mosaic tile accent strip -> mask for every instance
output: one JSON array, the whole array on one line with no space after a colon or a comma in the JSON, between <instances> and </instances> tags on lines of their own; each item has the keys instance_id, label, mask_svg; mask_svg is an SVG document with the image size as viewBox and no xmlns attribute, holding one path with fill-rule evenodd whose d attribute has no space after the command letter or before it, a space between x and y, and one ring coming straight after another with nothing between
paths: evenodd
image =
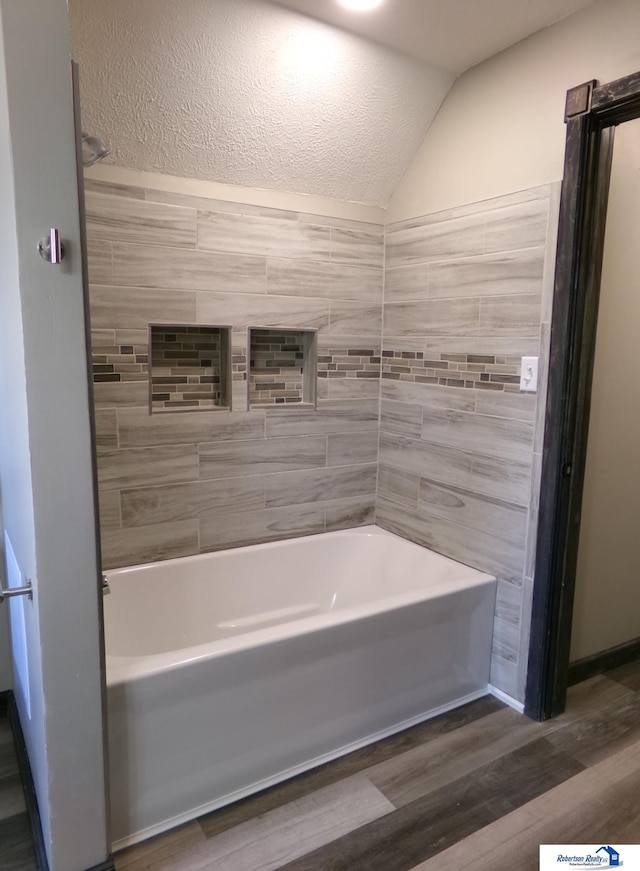
<instances>
[{"instance_id":1,"label":"mosaic tile accent strip","mask_svg":"<svg viewBox=\"0 0 640 871\"><path fill-rule=\"evenodd\" d=\"M147 343L133 344L118 344L114 336L113 344L105 345L94 341L92 349L93 373L93 383L136 381L147 381L149 371L148 358L149 349Z\"/></svg>"},{"instance_id":2,"label":"mosaic tile accent strip","mask_svg":"<svg viewBox=\"0 0 640 871\"><path fill-rule=\"evenodd\" d=\"M246 349L241 346L232 346L232 381L247 381L247 356Z\"/></svg>"},{"instance_id":3,"label":"mosaic tile accent strip","mask_svg":"<svg viewBox=\"0 0 640 871\"><path fill-rule=\"evenodd\" d=\"M323 348L318 358L318 377L331 379L338 378L352 378L379 379L381 370L381 358L379 354L374 348L368 347L346 348L343 346Z\"/></svg>"},{"instance_id":4,"label":"mosaic tile accent strip","mask_svg":"<svg viewBox=\"0 0 640 871\"><path fill-rule=\"evenodd\" d=\"M405 381L452 387L469 388L499 391L519 391L521 357L459 353L448 353L430 354L420 351L411 351L391 349L382 349L382 379Z\"/></svg>"},{"instance_id":5,"label":"mosaic tile accent strip","mask_svg":"<svg viewBox=\"0 0 640 871\"><path fill-rule=\"evenodd\" d=\"M225 394L225 360L226 330L219 327L151 325L151 412L185 409L207 409L228 407Z\"/></svg>"},{"instance_id":6,"label":"mosaic tile accent strip","mask_svg":"<svg viewBox=\"0 0 640 871\"><path fill-rule=\"evenodd\" d=\"M255 329L250 333L250 385L249 398L250 406L302 403L304 399L305 337L302 331Z\"/></svg>"}]
</instances>

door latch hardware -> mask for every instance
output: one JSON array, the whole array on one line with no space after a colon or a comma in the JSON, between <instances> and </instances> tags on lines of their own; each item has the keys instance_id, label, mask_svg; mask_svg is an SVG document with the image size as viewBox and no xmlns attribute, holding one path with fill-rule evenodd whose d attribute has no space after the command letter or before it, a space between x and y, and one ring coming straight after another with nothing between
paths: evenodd
<instances>
[{"instance_id":1,"label":"door latch hardware","mask_svg":"<svg viewBox=\"0 0 640 871\"><path fill-rule=\"evenodd\" d=\"M4 589L0 584L0 602L2 602L6 599L21 596L28 596L29 600L33 598L32 582L29 580L26 586Z\"/></svg>"}]
</instances>

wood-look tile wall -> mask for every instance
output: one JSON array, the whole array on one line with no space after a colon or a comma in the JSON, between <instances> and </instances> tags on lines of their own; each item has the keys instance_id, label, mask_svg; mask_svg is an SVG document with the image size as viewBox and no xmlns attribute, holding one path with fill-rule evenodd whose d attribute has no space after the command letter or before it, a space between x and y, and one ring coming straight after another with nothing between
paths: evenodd
<instances>
[{"instance_id":1,"label":"wood-look tile wall","mask_svg":"<svg viewBox=\"0 0 640 871\"><path fill-rule=\"evenodd\" d=\"M95 392L103 558L104 568L365 524L373 521L376 488L383 273L383 227L94 182L87 185L91 317L95 350L131 348L143 362L116 380L98 369ZM179 411L150 415L147 365L149 324L231 326L232 410ZM367 349L379 367L365 378L323 379L315 408L289 406L247 409L248 327L318 330L318 355Z\"/></svg>"},{"instance_id":2,"label":"wood-look tile wall","mask_svg":"<svg viewBox=\"0 0 640 871\"><path fill-rule=\"evenodd\" d=\"M495 621L491 682L506 693L523 700L526 676L545 400L545 380L559 193L558 186L543 187L387 227L378 494L376 523L451 557L499 576ZM520 393L518 357L539 354L542 366L542 385L537 395Z\"/></svg>"},{"instance_id":3,"label":"wood-look tile wall","mask_svg":"<svg viewBox=\"0 0 640 871\"><path fill-rule=\"evenodd\" d=\"M92 323L96 350L131 348L140 360L116 382L100 371L95 385L103 556L105 568L375 522L404 536L499 577L491 680L495 686L522 700L526 676L545 403L545 384L559 189L551 185L387 227L385 240L381 227L147 190L89 183L87 194ZM148 324L232 325L232 411L150 414L145 359ZM317 409L299 406L247 408L248 327L318 331ZM521 355L541 356L541 386L537 395L522 394L516 382Z\"/></svg>"}]
</instances>

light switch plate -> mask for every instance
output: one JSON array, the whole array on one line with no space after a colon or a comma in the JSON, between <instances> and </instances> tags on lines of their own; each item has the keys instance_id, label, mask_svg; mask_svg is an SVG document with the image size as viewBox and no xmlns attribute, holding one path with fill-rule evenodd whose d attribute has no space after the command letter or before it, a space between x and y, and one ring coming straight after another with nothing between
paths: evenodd
<instances>
[{"instance_id":1,"label":"light switch plate","mask_svg":"<svg viewBox=\"0 0 640 871\"><path fill-rule=\"evenodd\" d=\"M538 386L539 357L523 357L521 367L520 387L521 391L530 393L537 392Z\"/></svg>"}]
</instances>

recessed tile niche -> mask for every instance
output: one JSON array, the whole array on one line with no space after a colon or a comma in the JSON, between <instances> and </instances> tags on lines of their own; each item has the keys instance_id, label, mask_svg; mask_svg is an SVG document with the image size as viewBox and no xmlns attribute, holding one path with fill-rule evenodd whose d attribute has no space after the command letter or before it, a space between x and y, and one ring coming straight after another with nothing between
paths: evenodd
<instances>
[{"instance_id":1,"label":"recessed tile niche","mask_svg":"<svg viewBox=\"0 0 640 871\"><path fill-rule=\"evenodd\" d=\"M249 373L249 406L275 406L296 404L316 405L317 341L315 331L303 330L251 328L249 332L250 362Z\"/></svg>"},{"instance_id":2,"label":"recessed tile niche","mask_svg":"<svg viewBox=\"0 0 640 871\"><path fill-rule=\"evenodd\" d=\"M230 409L230 328L218 326L184 325L150 325L151 364L150 368L151 402L151 413L161 412L226 409Z\"/></svg>"}]
</instances>

